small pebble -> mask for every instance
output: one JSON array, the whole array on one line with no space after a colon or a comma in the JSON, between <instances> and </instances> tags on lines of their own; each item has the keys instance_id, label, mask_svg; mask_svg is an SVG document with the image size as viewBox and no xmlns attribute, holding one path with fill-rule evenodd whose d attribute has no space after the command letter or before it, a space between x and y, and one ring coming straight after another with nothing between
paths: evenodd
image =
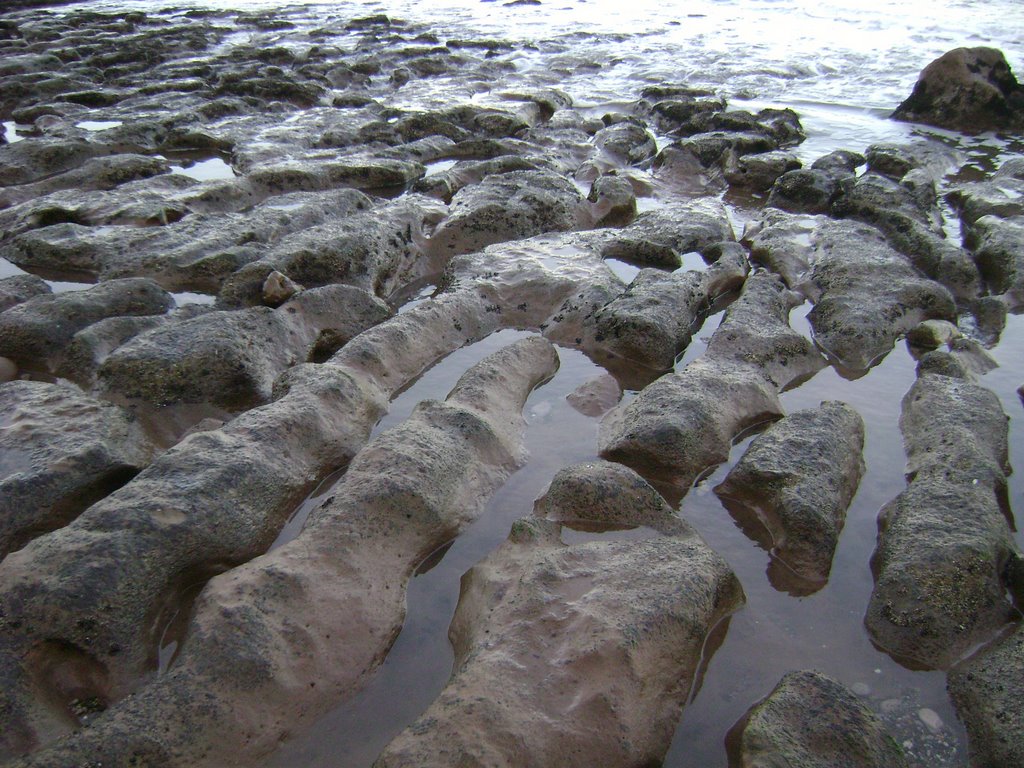
<instances>
[{"instance_id":1,"label":"small pebble","mask_svg":"<svg viewBox=\"0 0 1024 768\"><path fill-rule=\"evenodd\" d=\"M933 710L929 708L923 708L918 711L918 715L922 722L934 733L936 733L943 729L943 722L940 716Z\"/></svg>"},{"instance_id":2,"label":"small pebble","mask_svg":"<svg viewBox=\"0 0 1024 768\"><path fill-rule=\"evenodd\" d=\"M852 687L853 692L858 695L864 697L870 695L872 689L867 684L860 682L859 683L855 683Z\"/></svg>"},{"instance_id":3,"label":"small pebble","mask_svg":"<svg viewBox=\"0 0 1024 768\"><path fill-rule=\"evenodd\" d=\"M882 702L881 707L883 713L890 714L897 712L901 706L901 700L893 698L892 699L888 699Z\"/></svg>"}]
</instances>

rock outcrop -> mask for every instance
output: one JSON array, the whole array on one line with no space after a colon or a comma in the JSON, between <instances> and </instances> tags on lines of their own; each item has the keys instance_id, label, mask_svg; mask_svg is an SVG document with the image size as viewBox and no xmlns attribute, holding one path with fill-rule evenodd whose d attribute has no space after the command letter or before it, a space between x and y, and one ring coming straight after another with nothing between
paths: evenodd
<instances>
[{"instance_id":1,"label":"rock outcrop","mask_svg":"<svg viewBox=\"0 0 1024 768\"><path fill-rule=\"evenodd\" d=\"M456 655L454 676L429 709L390 744L375 764L379 768L410 765L446 766L599 764L612 767L661 762L700 664L704 640L715 623L733 611L744 599L738 582L723 560L634 472L614 464L576 465L560 472L535 506L534 515L515 522L507 541L467 574L450 632ZM649 527L651 536L642 540L562 543L562 527L591 530Z\"/></svg>"},{"instance_id":2,"label":"rock outcrop","mask_svg":"<svg viewBox=\"0 0 1024 768\"><path fill-rule=\"evenodd\" d=\"M632 402L614 409L602 421L599 441L601 457L629 465L648 478L671 485L675 494L682 495L701 473L727 459L734 438L746 429L783 416L777 393L789 384L812 375L825 364L811 342L788 327L788 314L798 299L777 279L760 272L747 279L742 295L730 307L720 327L714 332L705 354L678 372L666 374L644 389Z\"/></svg>"},{"instance_id":3,"label":"rock outcrop","mask_svg":"<svg viewBox=\"0 0 1024 768\"><path fill-rule=\"evenodd\" d=\"M76 332L105 318L129 315L162 315L175 305L173 298L150 279L133 278L106 282L85 290L35 296L0 313L0 355L35 369L52 370L59 364L62 354Z\"/></svg>"},{"instance_id":4,"label":"rock outcrop","mask_svg":"<svg viewBox=\"0 0 1024 768\"><path fill-rule=\"evenodd\" d=\"M731 514L773 555L768 575L774 586L799 594L808 594L821 588L827 581L835 549L845 521L846 510L856 491L863 472L864 425L860 416L845 403L826 401L817 408L793 413L772 425L754 440L746 452L715 491Z\"/></svg>"},{"instance_id":5,"label":"rock outcrop","mask_svg":"<svg viewBox=\"0 0 1024 768\"><path fill-rule=\"evenodd\" d=\"M593 320L594 337L603 350L620 359L618 367L636 365L651 370L653 377L670 369L676 358L689 344L693 332L716 298L736 290L743 284L749 269L743 249L734 243L733 248L726 251L706 270L667 273L653 268L642 269L622 294L608 302L595 313Z\"/></svg>"},{"instance_id":6,"label":"rock outcrop","mask_svg":"<svg viewBox=\"0 0 1024 768\"><path fill-rule=\"evenodd\" d=\"M422 402L408 421L382 434L358 453L329 499L312 513L303 532L290 543L210 581L198 597L179 657L168 672L107 712L100 721L25 761L26 766L57 766L82 759L119 767L154 761L171 766L218 766L257 758L273 749L286 734L336 701L352 695L379 666L403 624L406 586L420 562L471 522L482 510L485 500L523 460L521 409L531 389L554 374L558 361L553 346L535 337L502 349L467 371L444 402ZM156 719L160 728L145 727Z\"/></svg>"},{"instance_id":7,"label":"rock outcrop","mask_svg":"<svg viewBox=\"0 0 1024 768\"><path fill-rule=\"evenodd\" d=\"M126 9L113 2L50 12L16 0L0 22L0 762L33 766L258 765L283 742L332 725L335 704L360 715L414 647L416 674L444 667L414 640L421 614L392 658L410 586L448 580L465 553L475 561L453 629L460 665L430 713L392 743L381 764L652 765L664 759L683 705L701 695L674 740L713 762L727 723L712 698L729 686L727 707L746 707L767 689L762 656L774 628L789 629L786 652L831 662L844 644L817 640L814 603L850 597L849 569L866 566L863 538L841 519L859 475L860 420L837 405L818 408L820 432L799 413L768 429L802 382L831 361L850 399L877 420L871 398L907 369L897 358L870 372L905 333L912 357L933 349L905 420L914 474L883 517L871 637L907 664L946 668L978 763L1016 762L1013 685L1000 686L1020 659L1012 634L1024 594L993 398L977 394L969 374L985 374L1006 402L1010 347L1021 291L1024 160L984 173L1012 145L967 142L965 156L928 136L808 159L800 118L790 109L739 110L721 95L663 79L703 80L705 72L682 72L662 30L643 37L584 29L538 41L469 38L465 21L418 6L412 19L280 8ZM667 506L762 428L728 481L766 510L771 560L736 538L721 551L769 564L770 581L800 595L836 581L814 601L755 595L791 605L734 619L720 657L708 666L742 597L733 571ZM997 94L980 112L1018 109L1020 90L994 57L973 53L976 71L925 95L940 110ZM744 103L778 76L848 86L828 65L730 63L711 50L706 62ZM497 551L493 521L473 522L491 492L519 504L566 462L592 459L559 474L535 509L494 509L526 516ZM471 368L446 402L425 401L406 422L370 442L393 398L395 417L423 390L438 398L501 333L523 340ZM706 487L693 500L708 538L737 534ZM916 710L913 673L894 672L898 710L881 706L892 723ZM552 387L530 400L523 437L522 398L556 363L555 343L564 365ZM836 604L834 629L852 637L865 606ZM914 761L932 713L899 733ZM817 114L814 147L841 138L833 120L825 133ZM846 671L883 651L860 647ZM962 249L946 211L959 212ZM520 473L523 443L538 446ZM636 78L660 82L628 93Z\"/></svg>"},{"instance_id":8,"label":"rock outcrop","mask_svg":"<svg viewBox=\"0 0 1024 768\"><path fill-rule=\"evenodd\" d=\"M864 621L874 642L897 660L914 667L947 669L971 648L992 638L1015 614L1006 596L1008 566L1017 555L1008 523L1007 472L1007 418L995 394L975 382L956 359L942 351L925 354L918 367L918 379L903 400L901 423L908 460L909 486L880 512L878 544L872 563L877 577Z\"/></svg>"},{"instance_id":9,"label":"rock outcrop","mask_svg":"<svg viewBox=\"0 0 1024 768\"><path fill-rule=\"evenodd\" d=\"M548 232L566 231L580 228L583 205L582 194L569 180L549 171L513 171L487 177L479 184L464 188L453 197L450 215L437 229L430 241L430 248L438 259L479 250L490 244L526 238Z\"/></svg>"},{"instance_id":10,"label":"rock outcrop","mask_svg":"<svg viewBox=\"0 0 1024 768\"><path fill-rule=\"evenodd\" d=\"M159 406L180 403L210 403L229 410L250 408L269 400L275 380L290 366L312 360L315 350L324 358L362 331L385 320L391 314L386 304L365 290L345 285L335 285L303 291L277 309L253 307L240 310L208 312L189 319L168 323L139 334L113 351L97 369L101 390L129 399L141 399Z\"/></svg>"},{"instance_id":11,"label":"rock outcrop","mask_svg":"<svg viewBox=\"0 0 1024 768\"><path fill-rule=\"evenodd\" d=\"M1020 737L1024 730L1024 715L1019 705L1023 694L1021 670L1024 665L1024 626L1018 626L1015 630L952 668L948 674L948 689L960 717L967 729L970 765L980 768L997 768L1024 764L1024 745Z\"/></svg>"},{"instance_id":12,"label":"rock outcrop","mask_svg":"<svg viewBox=\"0 0 1024 768\"><path fill-rule=\"evenodd\" d=\"M16 381L0 386L0 559L38 535L66 524L91 504L128 481L147 465L155 452L154 446L130 413L112 404L83 395L71 387L36 381Z\"/></svg>"},{"instance_id":13,"label":"rock outcrop","mask_svg":"<svg viewBox=\"0 0 1024 768\"><path fill-rule=\"evenodd\" d=\"M908 764L902 749L875 715L863 705L853 693L837 682L817 672L800 671L787 674L764 700L751 709L730 735L737 744L738 758L733 768L773 768L777 766L809 768L905 768Z\"/></svg>"},{"instance_id":14,"label":"rock outcrop","mask_svg":"<svg viewBox=\"0 0 1024 768\"><path fill-rule=\"evenodd\" d=\"M909 122L919 122L960 131L975 132L990 130L1019 130L1024 124L1024 88L1018 84L1002 52L992 48L976 47L951 50L929 64L922 72L912 93L893 113L892 118Z\"/></svg>"},{"instance_id":15,"label":"rock outcrop","mask_svg":"<svg viewBox=\"0 0 1024 768\"><path fill-rule=\"evenodd\" d=\"M159 627L176 611L193 585L264 552L297 502L325 475L347 464L365 443L391 395L438 358L494 330L496 325L479 298L463 296L441 299L410 310L364 332L325 363L296 365L276 383L274 401L236 417L221 428L193 433L164 453L130 482L92 506L69 525L36 539L0 563L0 614L4 632L0 669L0 754L24 752L79 722L72 702L93 697L104 706L131 691L155 664ZM69 688L38 673L52 667L55 658L79 659L89 672L82 686Z\"/></svg>"},{"instance_id":16,"label":"rock outcrop","mask_svg":"<svg viewBox=\"0 0 1024 768\"><path fill-rule=\"evenodd\" d=\"M24 274L0 279L0 313L33 297L52 293L50 286L43 279L34 275Z\"/></svg>"},{"instance_id":17,"label":"rock outcrop","mask_svg":"<svg viewBox=\"0 0 1024 768\"><path fill-rule=\"evenodd\" d=\"M816 343L841 365L853 373L862 373L875 364L891 350L896 340L923 320L932 319L954 320L957 314L951 294L937 282L923 278L903 256L892 249L878 230L862 224L828 221L815 233L808 292L815 305L808 317L814 331Z\"/></svg>"},{"instance_id":18,"label":"rock outcrop","mask_svg":"<svg viewBox=\"0 0 1024 768\"><path fill-rule=\"evenodd\" d=\"M0 246L0 256L26 269L79 275L101 280L132 276L148 276L167 289L217 293L228 276L252 262L268 257L272 247L280 242L289 242L288 236L301 237L301 233L335 220L350 221L345 231L353 231L361 220L355 215L372 207L369 197L350 188L317 193L299 192L276 196L254 206L254 196L236 183L221 185L175 194L190 215L160 226L117 226L91 227L75 221L75 217L38 221L37 225L6 239ZM132 205L134 198L127 184L110 193L112 207Z\"/></svg>"},{"instance_id":19,"label":"rock outcrop","mask_svg":"<svg viewBox=\"0 0 1024 768\"><path fill-rule=\"evenodd\" d=\"M831 214L838 218L849 218L865 222L884 233L889 244L903 255L917 270L943 284L958 298L973 299L979 292L979 272L968 253L958 245L948 242L943 232L932 179L918 186L896 181L876 173L866 173L846 186L843 194L831 205Z\"/></svg>"}]
</instances>

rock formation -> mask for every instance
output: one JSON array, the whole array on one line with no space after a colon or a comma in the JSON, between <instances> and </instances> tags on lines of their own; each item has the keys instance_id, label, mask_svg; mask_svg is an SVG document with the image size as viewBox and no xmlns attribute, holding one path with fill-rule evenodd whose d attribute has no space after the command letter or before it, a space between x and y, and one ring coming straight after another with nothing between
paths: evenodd
<instances>
[{"instance_id":1,"label":"rock formation","mask_svg":"<svg viewBox=\"0 0 1024 768\"><path fill-rule=\"evenodd\" d=\"M450 634L456 653L454 676L431 707L385 749L375 766L519 765L532 767L589 763L615 767L660 762L700 664L703 642L713 625L740 605L743 593L727 565L668 506L654 490L630 470L610 463L576 465L560 472L535 507L534 515L515 522L507 542L467 574ZM567 545L559 537L563 526L592 530L640 527L651 528L649 539L626 541L596 541Z\"/></svg>"},{"instance_id":2,"label":"rock formation","mask_svg":"<svg viewBox=\"0 0 1024 768\"><path fill-rule=\"evenodd\" d=\"M809 768L901 768L908 764L903 751L876 716L861 703L854 694L837 682L816 672L800 671L787 674L770 694L750 711L730 735L738 744L739 757L734 768L768 768L782 765Z\"/></svg>"},{"instance_id":3,"label":"rock formation","mask_svg":"<svg viewBox=\"0 0 1024 768\"><path fill-rule=\"evenodd\" d=\"M1017 555L1007 519L1007 418L995 394L975 382L956 359L944 352L932 352L921 359L917 381L904 398L901 423L908 460L909 486L880 512L878 545L872 562L877 578L864 621L876 645L907 665L946 669L977 644L990 639L1016 615L1006 598L1008 566Z\"/></svg>"},{"instance_id":4,"label":"rock formation","mask_svg":"<svg viewBox=\"0 0 1024 768\"><path fill-rule=\"evenodd\" d=\"M756 438L743 456L715 491L729 510L773 554L768 576L777 587L804 594L820 589L827 580L833 556L845 519L846 510L855 493L864 470L863 457L864 425L860 416L846 404L829 400L816 409L795 412L778 421Z\"/></svg>"},{"instance_id":5,"label":"rock formation","mask_svg":"<svg viewBox=\"0 0 1024 768\"><path fill-rule=\"evenodd\" d=\"M992 48L976 47L951 50L932 62L922 71L911 95L897 108L892 117L899 120L925 123L945 128L970 132L1007 129L1018 130L1024 125L1024 89L1018 83L1001 51Z\"/></svg>"}]
</instances>

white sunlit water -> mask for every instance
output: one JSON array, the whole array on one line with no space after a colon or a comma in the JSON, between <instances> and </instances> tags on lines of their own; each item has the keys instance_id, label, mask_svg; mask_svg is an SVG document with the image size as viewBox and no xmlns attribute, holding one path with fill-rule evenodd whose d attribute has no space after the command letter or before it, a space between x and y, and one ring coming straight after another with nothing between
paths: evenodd
<instances>
[{"instance_id":1,"label":"white sunlit water","mask_svg":"<svg viewBox=\"0 0 1024 768\"><path fill-rule=\"evenodd\" d=\"M232 179L236 176L230 165L220 158L211 158L203 160L179 164L170 165L171 173L183 175L201 181Z\"/></svg>"}]
</instances>

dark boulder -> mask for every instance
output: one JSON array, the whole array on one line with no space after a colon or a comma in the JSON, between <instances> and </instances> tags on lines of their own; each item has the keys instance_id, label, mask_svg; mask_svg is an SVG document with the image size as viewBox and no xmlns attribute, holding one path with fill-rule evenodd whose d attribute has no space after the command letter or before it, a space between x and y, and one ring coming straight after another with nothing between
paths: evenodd
<instances>
[{"instance_id":1,"label":"dark boulder","mask_svg":"<svg viewBox=\"0 0 1024 768\"><path fill-rule=\"evenodd\" d=\"M1006 129L1019 129L1024 127L1024 87L1019 85L1001 51L984 47L952 49L934 61L923 70L911 95L892 114L893 119L909 122L919 122L951 129L972 132Z\"/></svg>"}]
</instances>

